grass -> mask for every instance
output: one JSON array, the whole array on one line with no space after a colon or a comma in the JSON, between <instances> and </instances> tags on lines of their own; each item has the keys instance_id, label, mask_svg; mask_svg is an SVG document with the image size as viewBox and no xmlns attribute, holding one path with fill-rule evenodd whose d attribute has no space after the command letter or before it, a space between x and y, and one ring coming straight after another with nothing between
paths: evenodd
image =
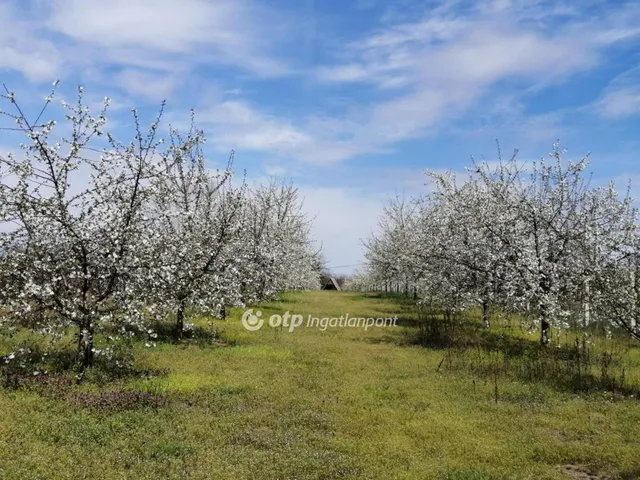
<instances>
[{"instance_id":1,"label":"grass","mask_svg":"<svg viewBox=\"0 0 640 480\"><path fill-rule=\"evenodd\" d=\"M359 316L400 316L402 326L393 328L337 328L325 330L300 327L293 332L265 327L256 332L247 332L240 323L241 310L231 310L228 320L215 322L224 345L187 342L181 344L161 343L153 350L136 343L136 358L140 368L167 372L159 377L122 379L102 387L94 385L64 387L57 395L32 389L0 390L0 478L13 479L229 478L236 479L306 479L367 478L484 480L489 479L568 479L567 465L613 478L640 479L640 406L636 397L613 397L606 392L574 393L549 384L504 376L499 379L499 399L496 404L493 379L461 369L440 369L444 350L410 344L418 316L409 303L391 296L325 291L287 294L279 301L259 306L264 316L287 311L320 317ZM90 405L105 405L102 395L121 390L146 392L164 401L135 404L131 398L113 408L95 408ZM630 359L640 359L638 347L629 352ZM77 402L85 394L91 401Z\"/></svg>"}]
</instances>

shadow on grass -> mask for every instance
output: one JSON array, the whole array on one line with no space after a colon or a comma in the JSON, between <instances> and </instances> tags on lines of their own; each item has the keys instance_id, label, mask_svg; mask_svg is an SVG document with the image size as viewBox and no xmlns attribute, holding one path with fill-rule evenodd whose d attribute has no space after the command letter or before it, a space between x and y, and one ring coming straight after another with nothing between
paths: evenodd
<instances>
[{"instance_id":1,"label":"shadow on grass","mask_svg":"<svg viewBox=\"0 0 640 480\"><path fill-rule=\"evenodd\" d=\"M96 345L92 366L84 370L79 369L80 364L75 344L66 342L51 343L39 341L39 338L32 338L23 341L15 347L14 351L0 357L0 386L6 389L35 388L39 391L51 384L55 388L61 382L71 381L77 383L104 385L114 381L129 378L147 378L164 374L164 372L140 366L134 362L133 348L123 342L104 347Z\"/></svg>"},{"instance_id":2,"label":"shadow on grass","mask_svg":"<svg viewBox=\"0 0 640 480\"><path fill-rule=\"evenodd\" d=\"M482 328L475 322L452 323L439 320L433 320L422 325L417 332L417 341L423 346L446 349L441 365L450 370L463 370L487 377L505 376L532 382L542 382L554 388L575 393L603 391L618 393L625 396L640 394L640 385L627 383L627 372L629 367L626 362L627 349L620 345L598 350L589 343L586 338L576 339L574 344L554 345L542 345L536 341L515 336L507 332L499 332Z\"/></svg>"},{"instance_id":3,"label":"shadow on grass","mask_svg":"<svg viewBox=\"0 0 640 480\"><path fill-rule=\"evenodd\" d=\"M177 343L184 342L202 344L220 343L221 339L216 329L204 327L197 325L186 325L181 335L179 336L175 322L163 321L165 322L155 322L150 327L157 336L153 341L168 343Z\"/></svg>"},{"instance_id":4,"label":"shadow on grass","mask_svg":"<svg viewBox=\"0 0 640 480\"><path fill-rule=\"evenodd\" d=\"M149 341L155 343L169 343L173 344L186 343L194 343L203 345L222 342L218 333L213 327L207 327L186 323L181 334L179 335L175 321L169 320L163 321L154 321L145 326L146 330L141 330L134 326L125 327L124 331L114 326L106 326L102 332L104 336L121 337Z\"/></svg>"},{"instance_id":5,"label":"shadow on grass","mask_svg":"<svg viewBox=\"0 0 640 480\"><path fill-rule=\"evenodd\" d=\"M416 332L421 327L422 321L418 319L409 317L398 317L396 323L396 327L384 327L385 334L374 337L364 337L360 338L360 341L373 344L378 344L387 343L402 346L412 345L416 344L415 338L416 336Z\"/></svg>"},{"instance_id":6,"label":"shadow on grass","mask_svg":"<svg viewBox=\"0 0 640 480\"><path fill-rule=\"evenodd\" d=\"M409 295L400 293L380 292L361 292L354 297L357 299L369 299L384 300L400 305L409 305L414 308L415 308L417 300L413 295L409 294Z\"/></svg>"},{"instance_id":7,"label":"shadow on grass","mask_svg":"<svg viewBox=\"0 0 640 480\"><path fill-rule=\"evenodd\" d=\"M143 409L157 409L168 404L169 400L163 393L150 390L140 390L120 387L116 385L107 385L105 389L103 385L94 385L90 388L80 387L74 377L68 373L52 373L37 376L23 375L17 377L18 382L12 389L19 388L34 392L45 398L63 401L76 407L85 408L95 413L102 412L113 412Z\"/></svg>"},{"instance_id":8,"label":"shadow on grass","mask_svg":"<svg viewBox=\"0 0 640 480\"><path fill-rule=\"evenodd\" d=\"M490 378L506 377L531 382L540 382L559 390L576 393L605 391L625 396L640 395L640 385L628 383L627 377L630 367L628 352L630 347L622 342L611 342L608 348L597 348L583 336L576 338L574 344L552 345L542 345L534 340L517 336L507 330L499 331L483 328L476 318L460 316L446 319L444 315L430 314L417 319L404 318L397 324L407 327L396 333L385 335L376 339L376 343L385 342L403 345L416 345L442 351L443 357L437 370L464 371Z\"/></svg>"}]
</instances>

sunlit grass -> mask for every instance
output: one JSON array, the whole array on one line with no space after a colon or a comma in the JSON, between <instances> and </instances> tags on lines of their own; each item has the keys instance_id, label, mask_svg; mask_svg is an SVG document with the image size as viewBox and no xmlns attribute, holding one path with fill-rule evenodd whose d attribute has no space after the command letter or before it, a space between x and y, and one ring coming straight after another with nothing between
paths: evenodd
<instances>
[{"instance_id":1,"label":"sunlit grass","mask_svg":"<svg viewBox=\"0 0 640 480\"><path fill-rule=\"evenodd\" d=\"M227 320L214 322L223 345L160 344L154 349L135 346L139 364L168 372L155 378L125 380L103 388L127 388L154 392L167 398L168 404L160 408L102 412L74 406L67 401L25 390L0 392L0 478L18 479L85 478L106 479L209 478L278 478L557 479L568 478L559 470L562 465L582 465L594 471L631 479L640 477L640 406L636 398L613 398L605 393L573 394L547 385L501 378L499 401L494 401L494 384L488 379L465 372L437 371L444 352L407 344L412 328L339 328L324 330L300 327L292 332L264 327L257 332L246 332L240 321L243 310L233 309ZM264 316L286 312L322 317L356 316L418 318L414 309L393 299L347 292L322 292L287 293L280 301L259 306Z\"/></svg>"}]
</instances>

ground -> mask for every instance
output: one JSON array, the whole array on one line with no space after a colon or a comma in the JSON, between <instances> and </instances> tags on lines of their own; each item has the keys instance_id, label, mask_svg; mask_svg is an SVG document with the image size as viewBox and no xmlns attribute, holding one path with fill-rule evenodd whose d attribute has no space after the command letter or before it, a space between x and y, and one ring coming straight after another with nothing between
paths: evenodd
<instances>
[{"instance_id":1,"label":"ground","mask_svg":"<svg viewBox=\"0 0 640 480\"><path fill-rule=\"evenodd\" d=\"M440 368L444 350L426 348L406 342L415 327L319 329L301 327L292 332L264 327L256 332L245 331L240 320L242 310L234 310L226 321L214 322L223 342L211 344L188 342L178 345L161 341L156 348L135 347L138 363L166 373L146 379L128 379L99 388L142 391L164 400L158 405L98 409L79 405L70 395L60 398L28 389L0 390L0 478L13 479L161 479L291 479L369 478L374 479L513 479L640 478L640 405L637 398L616 398L607 393L575 394L540 383L501 379L497 403L494 381L460 371L454 372ZM410 305L373 294L321 291L286 294L281 301L259 306L264 316L287 311L320 317L359 316L415 318ZM97 390L87 386L72 389Z\"/></svg>"}]
</instances>

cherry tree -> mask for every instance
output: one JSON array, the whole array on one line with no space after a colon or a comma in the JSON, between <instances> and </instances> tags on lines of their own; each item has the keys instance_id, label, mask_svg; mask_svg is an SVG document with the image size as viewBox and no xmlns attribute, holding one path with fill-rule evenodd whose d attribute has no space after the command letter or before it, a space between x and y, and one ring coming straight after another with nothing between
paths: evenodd
<instances>
[{"instance_id":1,"label":"cherry tree","mask_svg":"<svg viewBox=\"0 0 640 480\"><path fill-rule=\"evenodd\" d=\"M416 211L418 202L400 197L396 197L388 201L378 222L377 234L371 236L362 243L365 248L365 258L369 261L370 270L369 274L375 276L378 282L384 283L387 289L391 285L397 290L401 290L408 295L410 288L415 292L417 280L419 276L419 268L421 264L416 257L417 251L418 230L416 224L418 218Z\"/></svg>"},{"instance_id":2,"label":"cherry tree","mask_svg":"<svg viewBox=\"0 0 640 480\"><path fill-rule=\"evenodd\" d=\"M160 156L160 163L164 174L153 183L153 196L144 210L150 221L146 244L149 248L147 272L140 290L154 308L155 315L164 319L169 312L175 313L176 321L175 338L181 338L183 334L187 309L196 307L199 312L221 315L225 305L238 303L239 285L237 263L234 253L241 229L240 216L243 198L243 187L235 189L230 186L232 171L232 156L224 170L215 172L207 168L202 148L205 142L204 133L195 128L192 115L191 128L185 137L173 128L170 132L170 145Z\"/></svg>"},{"instance_id":3,"label":"cherry tree","mask_svg":"<svg viewBox=\"0 0 640 480\"><path fill-rule=\"evenodd\" d=\"M13 122L12 129L26 137L20 154L9 154L0 158L2 177L0 189L0 269L3 273L5 293L0 311L3 321L51 331L72 326L76 328L79 362L83 369L93 364L95 331L107 324L141 324L142 301L134 287L144 260L141 254L148 224L143 215L143 207L153 192L150 185L162 172L154 158L161 142L156 138L159 116L145 134L141 129L139 115L132 111L135 127L132 139L124 144L106 131L108 98L95 118L83 101L83 89L79 86L77 104L62 103L64 113L62 138L58 141L51 140L58 126L55 120L41 121L53 101L55 89L46 100L44 108L35 119L29 119L14 94L6 88L2 99L9 105L1 114Z\"/></svg>"},{"instance_id":4,"label":"cherry tree","mask_svg":"<svg viewBox=\"0 0 640 480\"><path fill-rule=\"evenodd\" d=\"M108 98L95 118L85 103L82 86L78 88L76 104L61 102L62 114L52 112L56 86L33 121L7 88L1 98L8 107L0 111L0 116L12 123L2 130L26 137L19 154L0 155L0 319L1 323L60 335L70 328L76 328L79 367L84 371L94 363L96 333L109 327L130 335L135 330L149 333L148 320L175 314L178 339L182 334L189 309L224 317L226 306L267 299L285 290L319 288L320 252L313 248L310 233L311 220L306 217L298 191L290 184L273 182L255 189L232 185L232 157L224 169L216 171L209 169L203 152L204 134L193 125L185 135L171 128L167 144L158 135L163 108L144 133L137 110L132 110L134 128L131 141L122 143L107 127ZM51 120L42 120L46 113L54 115Z\"/></svg>"},{"instance_id":5,"label":"cherry tree","mask_svg":"<svg viewBox=\"0 0 640 480\"><path fill-rule=\"evenodd\" d=\"M591 205L597 208L600 203L594 201L594 190L583 173L588 163L586 156L577 162L564 161L563 152L556 143L550 155L551 161L543 159L532 164L528 179L521 171L514 159L493 169L479 168L478 173L484 185L500 204L501 225L498 229L492 222L482 221L482 226L491 232L503 245L507 256L508 264L519 284L521 298L536 312L541 334L541 343L548 343L550 326L568 327L567 318L570 314L568 299L577 297L584 283L579 266L579 259L583 257L583 244L590 228L589 221L592 217L587 207Z\"/></svg>"},{"instance_id":6,"label":"cherry tree","mask_svg":"<svg viewBox=\"0 0 640 480\"><path fill-rule=\"evenodd\" d=\"M303 203L299 196L298 190L290 184L272 179L269 183L250 189L244 206L242 237L244 241L239 250L238 257L242 259L241 275L242 279L241 290L242 302L249 303L270 298L284 290L319 288L320 276L319 266L321 262L310 238L311 223L304 212Z\"/></svg>"},{"instance_id":7,"label":"cherry tree","mask_svg":"<svg viewBox=\"0 0 640 480\"><path fill-rule=\"evenodd\" d=\"M517 161L516 154L505 162L500 155L497 163L474 163L460 183L453 173L428 172L434 190L414 200L417 206L407 218L403 218L404 204L393 200L382 214L380 232L366 243L369 274L376 278L396 278L399 272L416 271L423 301L454 311L481 305L484 325L489 326L490 307L518 312L530 317L540 327L540 343L549 343L550 327L565 328L571 325L586 328L595 318L607 328L621 327L632 333L637 331L639 291L636 270L638 246L637 215L630 196L621 197L612 184L607 187L594 187L585 172L588 163L587 156L575 162L565 160L565 152L556 144L548 159L526 164Z\"/></svg>"},{"instance_id":8,"label":"cherry tree","mask_svg":"<svg viewBox=\"0 0 640 480\"><path fill-rule=\"evenodd\" d=\"M612 183L607 188L600 189L589 210L593 217L583 243L582 267L584 282L584 326L587 327L593 320L601 324L603 319L607 321L603 326L609 330L609 322L614 326L621 328L633 337L640 339L640 234L637 223L637 211L628 192L625 198L620 201Z\"/></svg>"}]
</instances>

